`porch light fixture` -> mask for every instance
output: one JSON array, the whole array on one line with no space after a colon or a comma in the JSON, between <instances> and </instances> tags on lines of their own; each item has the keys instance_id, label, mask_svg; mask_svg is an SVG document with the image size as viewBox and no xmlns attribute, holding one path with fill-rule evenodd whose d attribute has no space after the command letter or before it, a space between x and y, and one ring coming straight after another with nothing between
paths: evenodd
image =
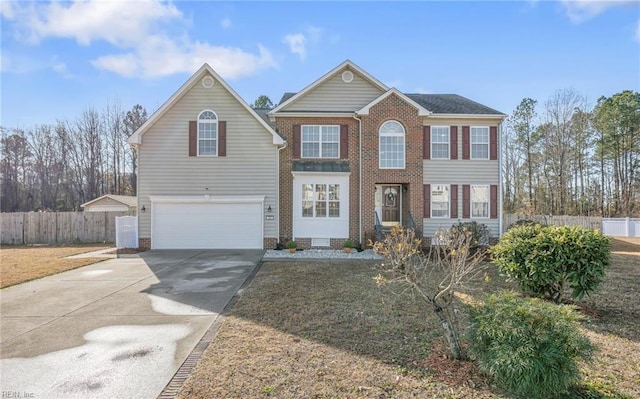
<instances>
[{"instance_id":1,"label":"porch light fixture","mask_svg":"<svg viewBox=\"0 0 640 399\"><path fill-rule=\"evenodd\" d=\"M144 205L143 205L141 209L141 212L144 212L142 213L146 212L146 209Z\"/></svg>"},{"instance_id":2,"label":"porch light fixture","mask_svg":"<svg viewBox=\"0 0 640 399\"><path fill-rule=\"evenodd\" d=\"M272 212L272 208L270 204L267 209L267 212L270 213Z\"/></svg>"}]
</instances>

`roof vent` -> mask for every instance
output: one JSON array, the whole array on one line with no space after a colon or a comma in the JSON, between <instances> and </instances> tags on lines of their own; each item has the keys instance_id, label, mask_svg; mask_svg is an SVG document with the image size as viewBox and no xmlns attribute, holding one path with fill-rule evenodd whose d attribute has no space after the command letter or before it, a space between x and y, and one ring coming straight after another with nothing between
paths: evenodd
<instances>
[{"instance_id":1,"label":"roof vent","mask_svg":"<svg viewBox=\"0 0 640 399\"><path fill-rule=\"evenodd\" d=\"M213 77L209 76L207 76L203 78L201 82L203 87L206 88L210 88L214 86L214 81Z\"/></svg>"},{"instance_id":2,"label":"roof vent","mask_svg":"<svg viewBox=\"0 0 640 399\"><path fill-rule=\"evenodd\" d=\"M353 81L354 76L352 72L347 70L342 73L342 81L346 83L349 83Z\"/></svg>"}]
</instances>

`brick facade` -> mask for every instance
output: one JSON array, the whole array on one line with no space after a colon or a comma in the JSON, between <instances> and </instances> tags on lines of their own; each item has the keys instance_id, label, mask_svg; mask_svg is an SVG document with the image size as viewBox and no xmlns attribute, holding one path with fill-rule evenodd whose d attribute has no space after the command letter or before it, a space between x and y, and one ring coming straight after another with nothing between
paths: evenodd
<instances>
[{"instance_id":1,"label":"brick facade","mask_svg":"<svg viewBox=\"0 0 640 399\"><path fill-rule=\"evenodd\" d=\"M354 239L358 239L359 229L359 218L358 185L359 179L358 150L359 122L353 118L333 118L325 117L311 118L289 117L277 117L275 122L277 131L285 137L288 145L280 154L279 194L280 198L280 240L284 244L293 237L293 180L292 169L294 160L293 135L293 125L347 125L349 130L348 159L350 173L349 180L349 189L350 193L349 204L350 209L349 222L349 236ZM295 237L300 248L311 248L311 240L306 237ZM341 248L344 240L331 240L331 248ZM333 159L306 159L311 161L324 162L335 162L341 160Z\"/></svg>"},{"instance_id":2,"label":"brick facade","mask_svg":"<svg viewBox=\"0 0 640 399\"><path fill-rule=\"evenodd\" d=\"M406 191L403 195L403 221L409 209L416 221L421 221L423 210L422 176L423 168L422 151L423 129L423 117L418 115L418 110L394 94L389 96L371 108L369 115L361 117L363 142L362 149L362 211L363 245L375 230L375 184L401 184ZM349 125L349 156L348 160L350 172L349 183L350 195L349 236L357 240L359 235L359 220L360 216L359 185L359 123L355 118L334 117L278 117L276 119L276 126L280 134L286 137L289 146L281 152L280 165L280 228L281 240L285 241L292 238L293 230L293 185L292 166L294 161L293 136L293 126L306 124L323 125ZM405 169L379 169L379 127L388 120L396 120L405 127L405 150L406 162ZM311 240L306 237L295 237L300 247L307 248L311 247ZM330 246L337 248L342 247L342 240L333 239ZM336 162L335 158L317 162Z\"/></svg>"},{"instance_id":3,"label":"brick facade","mask_svg":"<svg viewBox=\"0 0 640 399\"><path fill-rule=\"evenodd\" d=\"M375 184L401 184L407 190L404 194L402 207L404 211L402 219L406 221L406 211L409 210L416 221L421 223L423 215L423 163L422 154L423 132L423 117L418 115L418 110L396 95L391 94L370 109L369 116L362 116L363 142L362 156L363 180L362 195L363 231L364 236L369 237L375 236ZM394 120L402 124L405 130L405 169L379 169L379 127L388 120Z\"/></svg>"}]
</instances>

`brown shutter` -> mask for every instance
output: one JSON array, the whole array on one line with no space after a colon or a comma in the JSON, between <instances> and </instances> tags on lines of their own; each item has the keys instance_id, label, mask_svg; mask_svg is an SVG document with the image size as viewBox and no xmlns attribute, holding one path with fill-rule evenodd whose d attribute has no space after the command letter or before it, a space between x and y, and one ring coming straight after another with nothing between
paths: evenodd
<instances>
[{"instance_id":1,"label":"brown shutter","mask_svg":"<svg viewBox=\"0 0 640 399\"><path fill-rule=\"evenodd\" d=\"M451 204L450 216L453 220L458 218L458 185L453 183L450 187Z\"/></svg>"},{"instance_id":2,"label":"brown shutter","mask_svg":"<svg viewBox=\"0 0 640 399\"><path fill-rule=\"evenodd\" d=\"M430 194L431 190L430 188L430 184L426 184L424 185L423 186L423 199L424 203L423 208L424 218L430 218Z\"/></svg>"},{"instance_id":3,"label":"brown shutter","mask_svg":"<svg viewBox=\"0 0 640 399\"><path fill-rule=\"evenodd\" d=\"M423 159L430 159L430 126L423 126Z\"/></svg>"},{"instance_id":4,"label":"brown shutter","mask_svg":"<svg viewBox=\"0 0 640 399\"><path fill-rule=\"evenodd\" d=\"M189 128L188 132L189 142L189 148L188 152L189 156L197 156L197 121L189 121Z\"/></svg>"},{"instance_id":5,"label":"brown shutter","mask_svg":"<svg viewBox=\"0 0 640 399\"><path fill-rule=\"evenodd\" d=\"M450 159L453 160L457 160L458 158L458 127L456 126L451 126L450 129Z\"/></svg>"},{"instance_id":6,"label":"brown shutter","mask_svg":"<svg viewBox=\"0 0 640 399\"><path fill-rule=\"evenodd\" d=\"M470 158L470 127L468 126L463 126L462 129L462 156L463 160L469 160Z\"/></svg>"},{"instance_id":7,"label":"brown shutter","mask_svg":"<svg viewBox=\"0 0 640 399\"><path fill-rule=\"evenodd\" d=\"M470 185L464 185L462 186L463 190L463 218L466 219L470 218Z\"/></svg>"},{"instance_id":8,"label":"brown shutter","mask_svg":"<svg viewBox=\"0 0 640 399\"><path fill-rule=\"evenodd\" d=\"M296 159L300 159L301 149L301 125L293 125L293 158Z\"/></svg>"},{"instance_id":9,"label":"brown shutter","mask_svg":"<svg viewBox=\"0 0 640 399\"><path fill-rule=\"evenodd\" d=\"M490 185L490 218L493 219L497 219L498 217L498 186L496 185Z\"/></svg>"},{"instance_id":10,"label":"brown shutter","mask_svg":"<svg viewBox=\"0 0 640 399\"><path fill-rule=\"evenodd\" d=\"M226 121L219 121L218 124L218 157L222 157L226 156Z\"/></svg>"},{"instance_id":11,"label":"brown shutter","mask_svg":"<svg viewBox=\"0 0 640 399\"><path fill-rule=\"evenodd\" d=\"M490 160L497 160L498 149L497 130L497 126L491 126L490 129L489 142Z\"/></svg>"},{"instance_id":12,"label":"brown shutter","mask_svg":"<svg viewBox=\"0 0 640 399\"><path fill-rule=\"evenodd\" d=\"M340 159L348 159L348 151L349 143L348 130L348 125L340 125Z\"/></svg>"}]
</instances>

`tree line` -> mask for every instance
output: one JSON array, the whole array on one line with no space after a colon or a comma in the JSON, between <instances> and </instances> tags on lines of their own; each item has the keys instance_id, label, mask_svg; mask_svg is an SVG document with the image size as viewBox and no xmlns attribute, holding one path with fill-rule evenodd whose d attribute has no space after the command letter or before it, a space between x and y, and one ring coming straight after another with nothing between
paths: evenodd
<instances>
[{"instance_id":1,"label":"tree line","mask_svg":"<svg viewBox=\"0 0 640 399\"><path fill-rule=\"evenodd\" d=\"M556 92L540 106L536 99L524 98L503 124L503 153L502 164L504 203L504 212L511 213L569 215L587 215L609 217L639 216L640 212L640 93L626 90L608 97L600 97L594 107L588 107L586 98L573 89L563 89Z\"/></svg>"},{"instance_id":2,"label":"tree line","mask_svg":"<svg viewBox=\"0 0 640 399\"><path fill-rule=\"evenodd\" d=\"M126 141L129 136L148 119L148 114L144 107L137 105L127 112L117 103L108 105L100 112L93 108L87 108L74 120L58 121L54 124L45 124L26 129L0 127L0 171L2 180L0 206L2 212L32 211L36 210L57 211L70 211L79 210L81 204L105 194L136 195L136 154Z\"/></svg>"}]
</instances>

